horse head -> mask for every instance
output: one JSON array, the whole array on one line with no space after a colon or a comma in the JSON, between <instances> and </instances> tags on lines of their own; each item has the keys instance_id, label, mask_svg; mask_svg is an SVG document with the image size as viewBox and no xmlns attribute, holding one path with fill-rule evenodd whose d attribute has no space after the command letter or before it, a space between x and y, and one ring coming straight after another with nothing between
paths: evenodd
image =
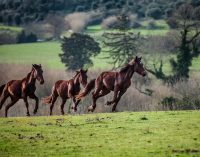
<instances>
[{"instance_id":1,"label":"horse head","mask_svg":"<svg viewBox=\"0 0 200 157\"><path fill-rule=\"evenodd\" d=\"M134 65L134 71L143 76L143 77L147 75L147 73L144 67L142 62L141 61L142 57L137 57L136 55L135 59L134 59L128 63L131 65Z\"/></svg>"},{"instance_id":2,"label":"horse head","mask_svg":"<svg viewBox=\"0 0 200 157\"><path fill-rule=\"evenodd\" d=\"M88 79L87 72L89 70L85 70L81 69L75 72L77 72L77 76L80 84L81 83L84 87L87 85L87 77Z\"/></svg>"},{"instance_id":3,"label":"horse head","mask_svg":"<svg viewBox=\"0 0 200 157\"><path fill-rule=\"evenodd\" d=\"M33 77L39 81L41 83L39 84L44 84L43 72L41 64L37 65L38 64L34 64L32 65Z\"/></svg>"}]
</instances>

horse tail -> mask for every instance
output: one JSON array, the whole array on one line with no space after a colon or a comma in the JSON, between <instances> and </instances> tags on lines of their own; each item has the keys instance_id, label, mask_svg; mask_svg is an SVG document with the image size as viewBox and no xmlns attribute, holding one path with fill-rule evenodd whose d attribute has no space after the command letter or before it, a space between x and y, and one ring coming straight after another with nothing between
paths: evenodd
<instances>
[{"instance_id":1,"label":"horse tail","mask_svg":"<svg viewBox=\"0 0 200 157\"><path fill-rule=\"evenodd\" d=\"M45 104L51 104L54 96L55 94L56 92L57 94L56 89L56 84L55 84L52 89L52 94L49 96L42 98L42 103Z\"/></svg>"},{"instance_id":2,"label":"horse tail","mask_svg":"<svg viewBox=\"0 0 200 157\"><path fill-rule=\"evenodd\" d=\"M52 101L52 95L42 98L42 103L45 104L50 104Z\"/></svg>"},{"instance_id":3,"label":"horse tail","mask_svg":"<svg viewBox=\"0 0 200 157\"><path fill-rule=\"evenodd\" d=\"M0 98L3 93L4 89L6 85L7 84L2 84L4 85L0 86Z\"/></svg>"},{"instance_id":4,"label":"horse tail","mask_svg":"<svg viewBox=\"0 0 200 157\"><path fill-rule=\"evenodd\" d=\"M86 86L83 91L84 92L82 92L77 95L76 96L76 100L80 100L90 93L90 92L95 86L95 80L97 79L92 79Z\"/></svg>"}]
</instances>

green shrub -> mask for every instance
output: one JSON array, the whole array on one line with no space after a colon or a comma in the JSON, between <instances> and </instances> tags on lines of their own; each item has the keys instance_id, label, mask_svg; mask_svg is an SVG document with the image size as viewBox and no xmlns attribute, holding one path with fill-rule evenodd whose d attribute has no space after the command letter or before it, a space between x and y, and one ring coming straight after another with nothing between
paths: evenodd
<instances>
[{"instance_id":1,"label":"green shrub","mask_svg":"<svg viewBox=\"0 0 200 157\"><path fill-rule=\"evenodd\" d=\"M5 44L15 44L16 42L16 34L12 32L8 31L1 31L0 34L0 45Z\"/></svg>"},{"instance_id":2,"label":"green shrub","mask_svg":"<svg viewBox=\"0 0 200 157\"><path fill-rule=\"evenodd\" d=\"M164 108L168 108L170 110L176 109L175 104L176 104L178 100L175 98L171 96L170 97L166 97L162 99L161 104L162 104Z\"/></svg>"},{"instance_id":3,"label":"green shrub","mask_svg":"<svg viewBox=\"0 0 200 157\"><path fill-rule=\"evenodd\" d=\"M175 18L171 18L171 17L166 20L166 21L170 28L175 29L178 27L177 22L173 19Z\"/></svg>"},{"instance_id":4,"label":"green shrub","mask_svg":"<svg viewBox=\"0 0 200 157\"><path fill-rule=\"evenodd\" d=\"M161 9L157 8L150 8L152 9L148 9L146 13L146 16L151 17L155 19L160 19L162 17L162 13Z\"/></svg>"},{"instance_id":5,"label":"green shrub","mask_svg":"<svg viewBox=\"0 0 200 157\"><path fill-rule=\"evenodd\" d=\"M173 10L172 8L169 8L165 10L165 17L167 18L172 16Z\"/></svg>"},{"instance_id":6,"label":"green shrub","mask_svg":"<svg viewBox=\"0 0 200 157\"><path fill-rule=\"evenodd\" d=\"M181 99L173 98L175 97L169 96L171 97L166 97L162 99L161 104L162 104L164 108L166 108L170 110L189 110L200 109L200 99L186 96Z\"/></svg>"},{"instance_id":7,"label":"green shrub","mask_svg":"<svg viewBox=\"0 0 200 157\"><path fill-rule=\"evenodd\" d=\"M18 34L17 39L17 43L28 43L37 42L37 36L36 35L32 33L28 34L26 34L24 30L22 32Z\"/></svg>"},{"instance_id":8,"label":"green shrub","mask_svg":"<svg viewBox=\"0 0 200 157\"><path fill-rule=\"evenodd\" d=\"M85 10L84 6L77 6L76 8L76 12L81 12Z\"/></svg>"}]
</instances>

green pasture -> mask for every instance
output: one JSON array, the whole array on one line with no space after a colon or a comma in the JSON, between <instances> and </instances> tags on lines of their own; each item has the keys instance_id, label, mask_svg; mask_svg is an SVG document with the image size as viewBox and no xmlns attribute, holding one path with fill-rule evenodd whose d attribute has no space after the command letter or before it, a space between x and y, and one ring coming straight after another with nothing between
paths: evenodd
<instances>
[{"instance_id":1,"label":"green pasture","mask_svg":"<svg viewBox=\"0 0 200 157\"><path fill-rule=\"evenodd\" d=\"M48 68L59 69L65 69L64 64L61 63L60 59L59 54L62 53L60 43L56 41L51 41L53 42L43 42L24 44L1 45L0 46L0 64L8 63L9 64L21 64L26 65L30 64L35 63L41 64L48 67ZM160 26L160 29L151 30L145 29L149 22L148 20L145 20L140 23L145 27L138 29L132 29L131 31L137 32L141 32L141 34L145 36L148 35L164 35L169 31L169 27L168 26L164 20L159 20L155 21L155 25ZM109 58L110 59L104 59L109 55L102 51L98 56L92 58L94 64L93 69L111 69L112 65L108 63L112 62L113 61ZM101 41L101 36L102 34L105 30L102 29L101 25L96 25L92 26L88 26L86 30L86 33L88 33L99 41ZM0 25L0 31L5 29L10 30L17 32L21 31L23 29L19 27L9 26ZM200 56L199 58L195 58L192 65L191 70L199 70L200 68ZM170 65L168 61L171 57L167 56L164 62L164 71L170 73L171 69ZM148 59L152 60L152 64L154 59L153 56L148 57L147 55ZM112 30L115 31L117 30Z\"/></svg>"},{"instance_id":2,"label":"green pasture","mask_svg":"<svg viewBox=\"0 0 200 157\"><path fill-rule=\"evenodd\" d=\"M64 64L62 64L60 60L59 53L62 53L60 43L58 42L39 42L37 43L21 44L5 45L1 45L0 48L0 64L8 63L9 64L19 64L28 65L34 63L43 65L53 69L65 69ZM111 69L112 65L108 63L112 61L111 59L105 59L105 57L109 55L105 52L101 52L99 55L92 59L94 63L93 69L99 69L97 68L104 69ZM192 70L200 70L200 57L193 59L193 63L191 69ZM170 66L166 60L164 63L164 70L168 72L170 71ZM166 57L167 60L171 57ZM151 59L151 56L147 58Z\"/></svg>"},{"instance_id":3,"label":"green pasture","mask_svg":"<svg viewBox=\"0 0 200 157\"><path fill-rule=\"evenodd\" d=\"M60 61L60 59L58 55L61 51L60 44L56 42L48 42L44 43L38 43L24 44L20 44L6 45L0 46L0 63L19 64L25 64L25 65L34 63L38 64L40 63L51 68L55 67L56 68L64 68L64 66Z\"/></svg>"},{"instance_id":4,"label":"green pasture","mask_svg":"<svg viewBox=\"0 0 200 157\"><path fill-rule=\"evenodd\" d=\"M137 33L140 32L141 35L145 36L150 35L148 36L155 35L159 35L163 36L164 35L168 32L169 32L169 29L154 29L150 30L145 28L139 28L135 29L132 29L129 31ZM103 30L100 25L93 25L95 26L91 26L87 27L87 28L86 32L92 35L93 34L97 34L97 36L99 36L104 32L109 30ZM115 31L117 30L112 30Z\"/></svg>"},{"instance_id":5,"label":"green pasture","mask_svg":"<svg viewBox=\"0 0 200 157\"><path fill-rule=\"evenodd\" d=\"M133 112L111 113L80 115L75 115L43 117L0 118L0 151L1 157L35 157L39 156L46 157L52 156L57 157L65 156L74 157L100 157L104 156L115 157L182 157L200 157L200 111L174 111L172 112Z\"/></svg>"},{"instance_id":6,"label":"green pasture","mask_svg":"<svg viewBox=\"0 0 200 157\"><path fill-rule=\"evenodd\" d=\"M8 26L0 24L0 31L4 31L7 30L15 32L19 32L23 29L21 27L13 26Z\"/></svg>"},{"instance_id":7,"label":"green pasture","mask_svg":"<svg viewBox=\"0 0 200 157\"><path fill-rule=\"evenodd\" d=\"M27 65L33 63L40 64L40 63L50 68L57 69L64 69L64 64L62 64L60 60L59 53L62 53L60 43L58 42L43 42L39 43L22 44L4 45L0 46L0 63L17 64L23 64ZM94 68L105 68L108 66L112 67L106 62L106 59L101 59L105 57L105 54L101 53L100 55L94 58L93 57L94 63Z\"/></svg>"}]
</instances>

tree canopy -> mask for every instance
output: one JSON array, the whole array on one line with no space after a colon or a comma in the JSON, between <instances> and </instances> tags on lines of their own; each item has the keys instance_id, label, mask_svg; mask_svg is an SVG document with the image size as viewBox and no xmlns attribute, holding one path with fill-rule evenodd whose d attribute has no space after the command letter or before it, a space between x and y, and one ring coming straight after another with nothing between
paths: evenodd
<instances>
[{"instance_id":1,"label":"tree canopy","mask_svg":"<svg viewBox=\"0 0 200 157\"><path fill-rule=\"evenodd\" d=\"M63 53L58 55L61 57L61 61L65 64L66 68L70 70L74 70L82 68L85 66L87 66L88 67L93 65L93 63L91 59L92 56L95 56L99 54L101 50L99 43L96 42L91 36L84 34L77 33L73 33L70 37L64 37L62 40L62 45L61 45Z\"/></svg>"}]
</instances>

